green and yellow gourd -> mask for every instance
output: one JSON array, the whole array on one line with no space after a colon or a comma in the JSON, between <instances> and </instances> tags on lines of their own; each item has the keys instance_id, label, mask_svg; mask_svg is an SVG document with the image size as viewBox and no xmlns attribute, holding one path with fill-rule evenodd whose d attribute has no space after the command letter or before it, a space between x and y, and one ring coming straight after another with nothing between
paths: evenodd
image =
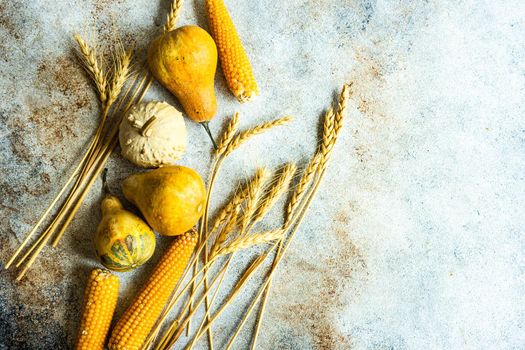
<instances>
[{"instance_id":1,"label":"green and yellow gourd","mask_svg":"<svg viewBox=\"0 0 525 350\"><path fill-rule=\"evenodd\" d=\"M126 271L131 270L143 264L151 258L155 249L155 235L151 228L141 219L137 216L123 208L122 204L118 198L110 194L106 181L106 171L104 171L103 178L105 196L101 203L102 217L101 221L98 226L94 239L95 249L97 255L103 265L107 268L116 271Z\"/></svg>"}]
</instances>

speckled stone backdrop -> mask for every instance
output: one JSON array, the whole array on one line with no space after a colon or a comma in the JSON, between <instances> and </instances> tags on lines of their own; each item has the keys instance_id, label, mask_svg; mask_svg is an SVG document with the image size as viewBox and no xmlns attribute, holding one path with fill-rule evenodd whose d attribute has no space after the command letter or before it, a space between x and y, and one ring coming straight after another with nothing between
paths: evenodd
<instances>
[{"instance_id":1,"label":"speckled stone backdrop","mask_svg":"<svg viewBox=\"0 0 525 350\"><path fill-rule=\"evenodd\" d=\"M228 160L214 205L220 204L237 181L250 175L258 165L278 166L288 161L306 162L315 150L319 118L344 80L354 82L348 121L326 179L276 279L259 344L261 349L525 349L525 181L525 3L521 0L478 1L258 0L244 1L226 0L253 64L262 94L255 102L240 106L227 91L221 73L216 76L220 110L211 127L216 133L235 109L241 112L243 127L288 113L296 117L293 124L260 137ZM140 53L161 27L170 1L122 0L42 0L36 1L0 0L0 208L1 212L0 261L5 262L71 172L96 125L99 106L90 85L74 57L72 36L76 31L102 47L118 33ZM99 219L100 184L96 183L58 249L47 248L22 283L15 283L13 271L0 271L0 349L69 349L74 342L86 273L96 264L90 243L94 227ZM181 162L207 174L210 145L201 127L188 122L189 150ZM248 288L235 308L229 310L214 328L219 349L234 328L253 290ZM123 285L118 315L153 267L151 263L130 274L121 274ZM121 180L136 169L115 153L109 163L111 186L117 191ZM202 1L187 0L180 23L206 26ZM154 85L146 98L178 103L159 86ZM244 350L248 343L251 325L235 345ZM251 253L244 253L237 261L246 261Z\"/></svg>"}]
</instances>

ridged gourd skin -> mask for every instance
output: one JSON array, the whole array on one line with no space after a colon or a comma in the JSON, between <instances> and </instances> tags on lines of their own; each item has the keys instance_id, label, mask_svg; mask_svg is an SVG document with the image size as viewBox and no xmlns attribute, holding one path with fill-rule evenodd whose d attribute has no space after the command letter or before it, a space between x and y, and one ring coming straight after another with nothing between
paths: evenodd
<instances>
[{"instance_id":1,"label":"ridged gourd skin","mask_svg":"<svg viewBox=\"0 0 525 350\"><path fill-rule=\"evenodd\" d=\"M233 22L223 1L224 0L206 0L205 4L210 30L217 46L222 69L229 89L240 102L247 102L260 93L247 55Z\"/></svg>"},{"instance_id":2,"label":"ridged gourd skin","mask_svg":"<svg viewBox=\"0 0 525 350\"><path fill-rule=\"evenodd\" d=\"M168 103L159 101L151 101L135 104L122 119L119 130L119 139L122 155L136 165L145 168L156 168L164 165L175 164L185 152L187 140L187 135L185 123L182 113Z\"/></svg>"},{"instance_id":3,"label":"ridged gourd skin","mask_svg":"<svg viewBox=\"0 0 525 350\"><path fill-rule=\"evenodd\" d=\"M148 50L148 64L151 72L156 79L173 94L178 98L188 116L197 123L211 120L217 112L217 104L215 92L214 81L217 64L217 47L212 37L203 29L197 26L184 26L161 35L152 42Z\"/></svg>"},{"instance_id":4,"label":"ridged gourd skin","mask_svg":"<svg viewBox=\"0 0 525 350\"><path fill-rule=\"evenodd\" d=\"M149 225L160 234L170 236L183 234L194 226L203 214L206 197L206 191L204 183L199 174L192 169L182 166L167 166L144 173L135 174L125 179L122 185L123 194L128 200L138 207Z\"/></svg>"},{"instance_id":5,"label":"ridged gourd skin","mask_svg":"<svg viewBox=\"0 0 525 350\"><path fill-rule=\"evenodd\" d=\"M154 252L156 244L155 235L153 231L142 219L123 208L121 203L117 197L108 194L103 200L101 205L102 209L102 218L94 237L95 251L102 264L108 269L116 271L127 271L135 268L143 264L149 260Z\"/></svg>"},{"instance_id":6,"label":"ridged gourd skin","mask_svg":"<svg viewBox=\"0 0 525 350\"><path fill-rule=\"evenodd\" d=\"M143 288L134 299L132 303L127 309L112 331L108 346L110 350L137 350L141 349L150 332L161 313L184 271L189 261L197 243L198 235L194 229L182 235L175 237L173 242L158 263Z\"/></svg>"},{"instance_id":7,"label":"ridged gourd skin","mask_svg":"<svg viewBox=\"0 0 525 350\"><path fill-rule=\"evenodd\" d=\"M75 348L77 350L103 350L106 338L112 319L118 298L119 281L117 277L106 270L98 269L94 269L91 273L85 290L83 312L79 331Z\"/></svg>"}]
</instances>

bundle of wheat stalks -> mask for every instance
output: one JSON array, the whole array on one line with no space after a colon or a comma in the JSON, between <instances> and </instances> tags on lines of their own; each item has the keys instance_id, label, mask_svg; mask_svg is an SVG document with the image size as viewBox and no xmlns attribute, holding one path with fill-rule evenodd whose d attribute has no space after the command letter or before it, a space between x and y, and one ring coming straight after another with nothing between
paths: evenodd
<instances>
[{"instance_id":1,"label":"bundle of wheat stalks","mask_svg":"<svg viewBox=\"0 0 525 350\"><path fill-rule=\"evenodd\" d=\"M21 243L5 266L6 270L14 264L16 268L23 266L16 279L20 281L33 264L45 246L51 241L52 247L56 247L69 226L94 182L102 171L113 150L118 142L118 133L120 122L132 106L140 103L152 84L153 78L143 64L139 69L133 62L134 56L131 50L125 50L119 39L111 51L112 60L108 65L104 63L103 55L98 52L96 47L92 47L79 35L75 35L75 40L78 46L78 54L80 61L92 80L100 103L100 123L79 162L56 196L49 205L32 229ZM174 0L162 31L167 32L174 29L183 4L183 0ZM47 219L49 223L36 240L30 242ZM60 201L62 203L54 215L51 213Z\"/></svg>"},{"instance_id":2,"label":"bundle of wheat stalks","mask_svg":"<svg viewBox=\"0 0 525 350\"><path fill-rule=\"evenodd\" d=\"M210 328L224 310L232 303L242 289L259 269L264 266L264 261L269 257L273 257L273 262L261 282L259 289L234 333L231 337L226 348L230 348L257 304L261 301L251 347L255 347L273 275L287 251L303 218L307 211L324 175L335 144L342 128L350 86L345 84L342 89L336 109L329 108L324 118L322 139L317 152L298 176L295 163L286 164L274 173L266 168L259 168L251 180L232 196L229 202L221 208L211 221L208 214L215 181L225 159L251 137L289 121L288 117L265 123L246 131L238 132L238 113L232 118L221 138L212 163L208 185L208 198L204 216L199 229L200 243L182 279L192 272L194 276L176 289L146 343L146 348L163 349L170 349L186 329L190 332L190 321L201 315L197 330L193 332L187 348L191 349L207 331L209 344L213 349L213 337ZM267 248L248 265L232 290L228 292L219 306L214 305L221 290L222 283L236 252L259 244L267 244ZM272 209L281 197L288 198L283 222L275 227L264 230L255 230L256 226ZM159 334L168 316L183 299L183 304L175 318L163 333ZM205 307L204 315L197 313L201 306ZM209 311L213 309L217 310L213 313ZM213 267L214 273L209 272Z\"/></svg>"}]
</instances>

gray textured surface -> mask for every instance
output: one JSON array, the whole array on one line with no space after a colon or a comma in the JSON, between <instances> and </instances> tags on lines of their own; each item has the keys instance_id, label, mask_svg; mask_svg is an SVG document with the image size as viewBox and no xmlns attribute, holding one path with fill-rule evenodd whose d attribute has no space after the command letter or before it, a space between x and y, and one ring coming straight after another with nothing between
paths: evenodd
<instances>
[{"instance_id":1,"label":"gray textured surface","mask_svg":"<svg viewBox=\"0 0 525 350\"><path fill-rule=\"evenodd\" d=\"M326 180L275 282L260 344L265 349L525 349L524 175L525 169L525 41L525 3L521 1L388 1L342 0L227 1L252 61L263 94L253 103L239 106L227 92L218 73L219 113L212 127L217 131L226 116L239 109L244 127L285 113L297 116L292 126L263 135L229 160L218 194L226 196L233 180L249 175L259 165L277 166L288 160L303 162L314 153L319 116L344 80L354 81L354 95L347 124ZM4 263L63 182L96 125L98 106L90 85L72 55L71 35L75 32L102 39L111 38L115 27L140 50L162 25L169 1L122 0L62 1L5 1L0 1L0 185L1 231L0 260ZM98 216L99 186L94 187L58 250L47 248L23 282L15 284L12 272L0 271L0 349L68 349L74 341L86 272L95 264L90 241ZM206 174L210 146L201 128L189 122L190 147L182 162ZM119 314L150 269L150 265L125 275ZM205 25L201 1L186 1L181 22ZM110 162L112 188L135 169L115 154ZM217 343L234 327L242 309L242 302L216 325ZM177 102L155 85L147 97ZM244 348L250 332L244 332L236 347Z\"/></svg>"}]
</instances>

